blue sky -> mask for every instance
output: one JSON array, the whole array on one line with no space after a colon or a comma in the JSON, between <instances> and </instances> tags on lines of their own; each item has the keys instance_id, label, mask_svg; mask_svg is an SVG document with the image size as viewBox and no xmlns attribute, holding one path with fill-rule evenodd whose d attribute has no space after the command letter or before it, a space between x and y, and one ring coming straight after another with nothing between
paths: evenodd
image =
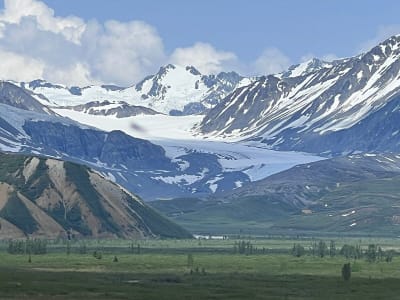
<instances>
[{"instance_id":1,"label":"blue sky","mask_svg":"<svg viewBox=\"0 0 400 300\"><path fill-rule=\"evenodd\" d=\"M136 20L143 20L156 28L163 39L167 51L173 51L176 47L189 46L199 41L211 43L216 48L234 52L243 59L249 61L255 58L264 48L275 47L287 54L293 61L311 53L320 56L334 54L340 57L354 55L365 42L376 37L381 27L398 25L400 34L400 1L322 0L277 0L273 1L261 0L236 1L232 0L209 0L195 1L173 0L149 0L143 1L121 0L44 0L59 15L77 15L85 19L97 19L101 21L112 19L125 21Z\"/></svg>"},{"instance_id":2,"label":"blue sky","mask_svg":"<svg viewBox=\"0 0 400 300\"><path fill-rule=\"evenodd\" d=\"M177 0L140 1L124 0L6 0L0 4L4 9L0 20L7 22L5 36L12 36L15 41L11 43L0 40L0 49L10 56L17 55L21 65L21 57L31 66L42 70L16 77L29 78L36 75L67 84L98 82L107 82L126 85L158 69L159 65L166 63L193 64L205 73L231 69L250 75L272 73L314 56L327 59L355 55L393 34L400 33L399 1L361 1L327 0L277 1L255 0L242 1L214 0L193 1ZM29 42L18 43L18 38L26 38L26 32L30 32ZM30 45L39 40L43 46ZM120 58L122 62L116 62L113 53ZM64 27L65 20L73 25ZM127 53L126 49L132 49L132 53ZM64 56L66 61L59 65ZM92 50L94 43L97 48Z\"/></svg>"}]
</instances>

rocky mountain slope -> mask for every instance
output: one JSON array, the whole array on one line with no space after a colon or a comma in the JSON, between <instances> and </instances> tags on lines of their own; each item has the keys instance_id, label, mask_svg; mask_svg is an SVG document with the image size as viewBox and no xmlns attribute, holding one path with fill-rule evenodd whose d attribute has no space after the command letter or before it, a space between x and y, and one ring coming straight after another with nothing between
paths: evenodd
<instances>
[{"instance_id":1,"label":"rocky mountain slope","mask_svg":"<svg viewBox=\"0 0 400 300\"><path fill-rule=\"evenodd\" d=\"M212 136L258 139L278 150L297 150L315 153L338 154L359 151L397 151L400 142L398 134L400 129L397 120L397 104L400 93L400 36L394 36L375 47L368 52L355 57L335 61L329 64L317 64L314 69L293 74L270 75L259 79L248 86L237 89L209 112L199 127L202 132ZM392 140L387 148L377 147L388 140ZM384 129L376 125L385 119ZM388 124L387 115L392 123ZM384 137L379 135L384 131ZM375 140L378 136L379 142Z\"/></svg>"},{"instance_id":2,"label":"rocky mountain slope","mask_svg":"<svg viewBox=\"0 0 400 300\"><path fill-rule=\"evenodd\" d=\"M11 238L29 236L38 236L51 238L62 237L69 235L89 237L113 237L136 238L161 236L166 237L189 237L190 234L170 221L161 216L146 205L136 196L116 184L111 182L98 173L93 171L86 167L68 162L31 156L0 153L0 238Z\"/></svg>"},{"instance_id":3,"label":"rocky mountain slope","mask_svg":"<svg viewBox=\"0 0 400 300\"><path fill-rule=\"evenodd\" d=\"M94 101L79 105L62 107L57 107L60 109L64 109L76 111L81 112L92 115L109 116L114 116L118 118L125 118L140 115L154 115L159 113L147 107L131 105L125 102L116 102L112 103L106 100L102 102Z\"/></svg>"}]
</instances>

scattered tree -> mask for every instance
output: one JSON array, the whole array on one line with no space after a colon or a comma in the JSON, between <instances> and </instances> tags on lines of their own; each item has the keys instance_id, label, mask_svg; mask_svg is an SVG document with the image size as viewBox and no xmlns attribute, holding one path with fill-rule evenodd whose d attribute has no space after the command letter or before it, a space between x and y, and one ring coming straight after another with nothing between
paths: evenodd
<instances>
[{"instance_id":1,"label":"scattered tree","mask_svg":"<svg viewBox=\"0 0 400 300\"><path fill-rule=\"evenodd\" d=\"M299 244L294 244L291 253L292 251L292 255L296 257L300 257L304 255L305 255L305 250L303 246Z\"/></svg>"},{"instance_id":2,"label":"scattered tree","mask_svg":"<svg viewBox=\"0 0 400 300\"><path fill-rule=\"evenodd\" d=\"M187 266L189 267L193 267L194 262L194 258L192 254L190 252L187 257Z\"/></svg>"},{"instance_id":3,"label":"scattered tree","mask_svg":"<svg viewBox=\"0 0 400 300\"><path fill-rule=\"evenodd\" d=\"M320 240L318 244L317 251L319 257L323 258L326 254L328 250L328 248L325 242L321 240Z\"/></svg>"},{"instance_id":4,"label":"scattered tree","mask_svg":"<svg viewBox=\"0 0 400 300\"><path fill-rule=\"evenodd\" d=\"M385 252L385 261L388 263L392 262L394 254L394 250L389 250Z\"/></svg>"},{"instance_id":5,"label":"scattered tree","mask_svg":"<svg viewBox=\"0 0 400 300\"><path fill-rule=\"evenodd\" d=\"M13 254L28 254L28 253L36 255L41 254L46 254L47 252L47 242L46 240L36 239L28 239L24 240L9 240L7 250L8 253Z\"/></svg>"},{"instance_id":6,"label":"scattered tree","mask_svg":"<svg viewBox=\"0 0 400 300\"><path fill-rule=\"evenodd\" d=\"M351 276L351 267L350 263L347 263L343 265L342 270L342 276L343 280L348 281L350 280Z\"/></svg>"},{"instance_id":7,"label":"scattered tree","mask_svg":"<svg viewBox=\"0 0 400 300\"><path fill-rule=\"evenodd\" d=\"M100 251L94 251L93 253L93 257L97 259L102 259L102 255Z\"/></svg>"},{"instance_id":8,"label":"scattered tree","mask_svg":"<svg viewBox=\"0 0 400 300\"><path fill-rule=\"evenodd\" d=\"M331 240L330 243L329 249L329 253L330 257L332 257L336 256L336 250L335 241Z\"/></svg>"},{"instance_id":9,"label":"scattered tree","mask_svg":"<svg viewBox=\"0 0 400 300\"><path fill-rule=\"evenodd\" d=\"M252 244L248 240L247 242L243 240L242 241L236 242L235 243L233 249L234 249L234 253L249 255L253 254L256 250Z\"/></svg>"},{"instance_id":10,"label":"scattered tree","mask_svg":"<svg viewBox=\"0 0 400 300\"><path fill-rule=\"evenodd\" d=\"M83 243L79 245L79 253L82 254L87 254L87 248L85 243Z\"/></svg>"},{"instance_id":11,"label":"scattered tree","mask_svg":"<svg viewBox=\"0 0 400 300\"><path fill-rule=\"evenodd\" d=\"M355 246L346 244L344 244L341 249L339 253L346 258L349 259L351 258L356 259L360 257L361 257L361 249L360 245L359 248Z\"/></svg>"},{"instance_id":12,"label":"scattered tree","mask_svg":"<svg viewBox=\"0 0 400 300\"><path fill-rule=\"evenodd\" d=\"M66 248L66 252L68 256L71 252L71 246L69 238L67 241Z\"/></svg>"},{"instance_id":13,"label":"scattered tree","mask_svg":"<svg viewBox=\"0 0 400 300\"><path fill-rule=\"evenodd\" d=\"M377 245L373 244L369 244L366 253L366 257L368 262L375 262L377 258Z\"/></svg>"}]
</instances>

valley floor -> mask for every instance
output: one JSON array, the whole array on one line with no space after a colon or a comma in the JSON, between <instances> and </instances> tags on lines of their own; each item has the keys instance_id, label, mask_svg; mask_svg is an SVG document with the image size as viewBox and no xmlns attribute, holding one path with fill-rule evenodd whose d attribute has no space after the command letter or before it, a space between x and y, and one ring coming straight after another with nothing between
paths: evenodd
<instances>
[{"instance_id":1,"label":"valley floor","mask_svg":"<svg viewBox=\"0 0 400 300\"><path fill-rule=\"evenodd\" d=\"M11 255L4 252L0 253L0 299L7 299L398 299L399 292L400 266L399 257L395 257L391 263L381 262L368 263L364 258L356 261L339 256L321 258L309 255L294 257L288 253L294 242L301 243L306 247L312 240L251 240L252 244L259 249L267 247L264 253L243 255L233 253L234 240L215 241L211 240L184 240L182 241L141 241L138 248L136 240L132 245L130 241L93 241L87 243L87 253L79 254L82 243L73 243L69 255L61 245L49 245L49 254L33 255L29 264L27 255ZM380 242L382 247L399 249L398 241L365 239L363 240L338 240L337 244L361 242L364 246L372 242ZM342 265L348 261L352 263L353 272L349 282L342 281L341 272ZM101 259L95 258L92 253L93 249L101 249L102 254ZM118 257L118 262L114 262L114 256ZM189 260L189 252L193 257Z\"/></svg>"}]
</instances>

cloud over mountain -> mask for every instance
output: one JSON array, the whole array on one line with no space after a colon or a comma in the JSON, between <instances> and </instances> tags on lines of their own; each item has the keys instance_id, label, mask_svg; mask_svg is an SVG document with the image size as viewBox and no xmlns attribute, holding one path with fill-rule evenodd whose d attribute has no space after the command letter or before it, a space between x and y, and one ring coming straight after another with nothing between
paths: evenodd
<instances>
[{"instance_id":1,"label":"cloud over mountain","mask_svg":"<svg viewBox=\"0 0 400 300\"><path fill-rule=\"evenodd\" d=\"M236 70L240 71L245 75L263 75L280 72L287 68L291 63L290 59L279 49L272 47L267 48L258 58L244 62L233 52L218 48L206 42L195 42L191 45L170 50L169 54L165 49L163 40L156 28L146 22L135 20L123 22L114 20L100 22L96 20L85 20L76 16L58 16L54 10L40 0L4 0L4 8L0 13L0 56L3 62L0 67L0 79L9 79L19 81L29 81L40 78L53 82L70 86L77 85L81 86L104 83L129 86L141 80L146 76L157 71L161 65L168 63L183 65L193 65L205 74Z\"/></svg>"}]
</instances>

